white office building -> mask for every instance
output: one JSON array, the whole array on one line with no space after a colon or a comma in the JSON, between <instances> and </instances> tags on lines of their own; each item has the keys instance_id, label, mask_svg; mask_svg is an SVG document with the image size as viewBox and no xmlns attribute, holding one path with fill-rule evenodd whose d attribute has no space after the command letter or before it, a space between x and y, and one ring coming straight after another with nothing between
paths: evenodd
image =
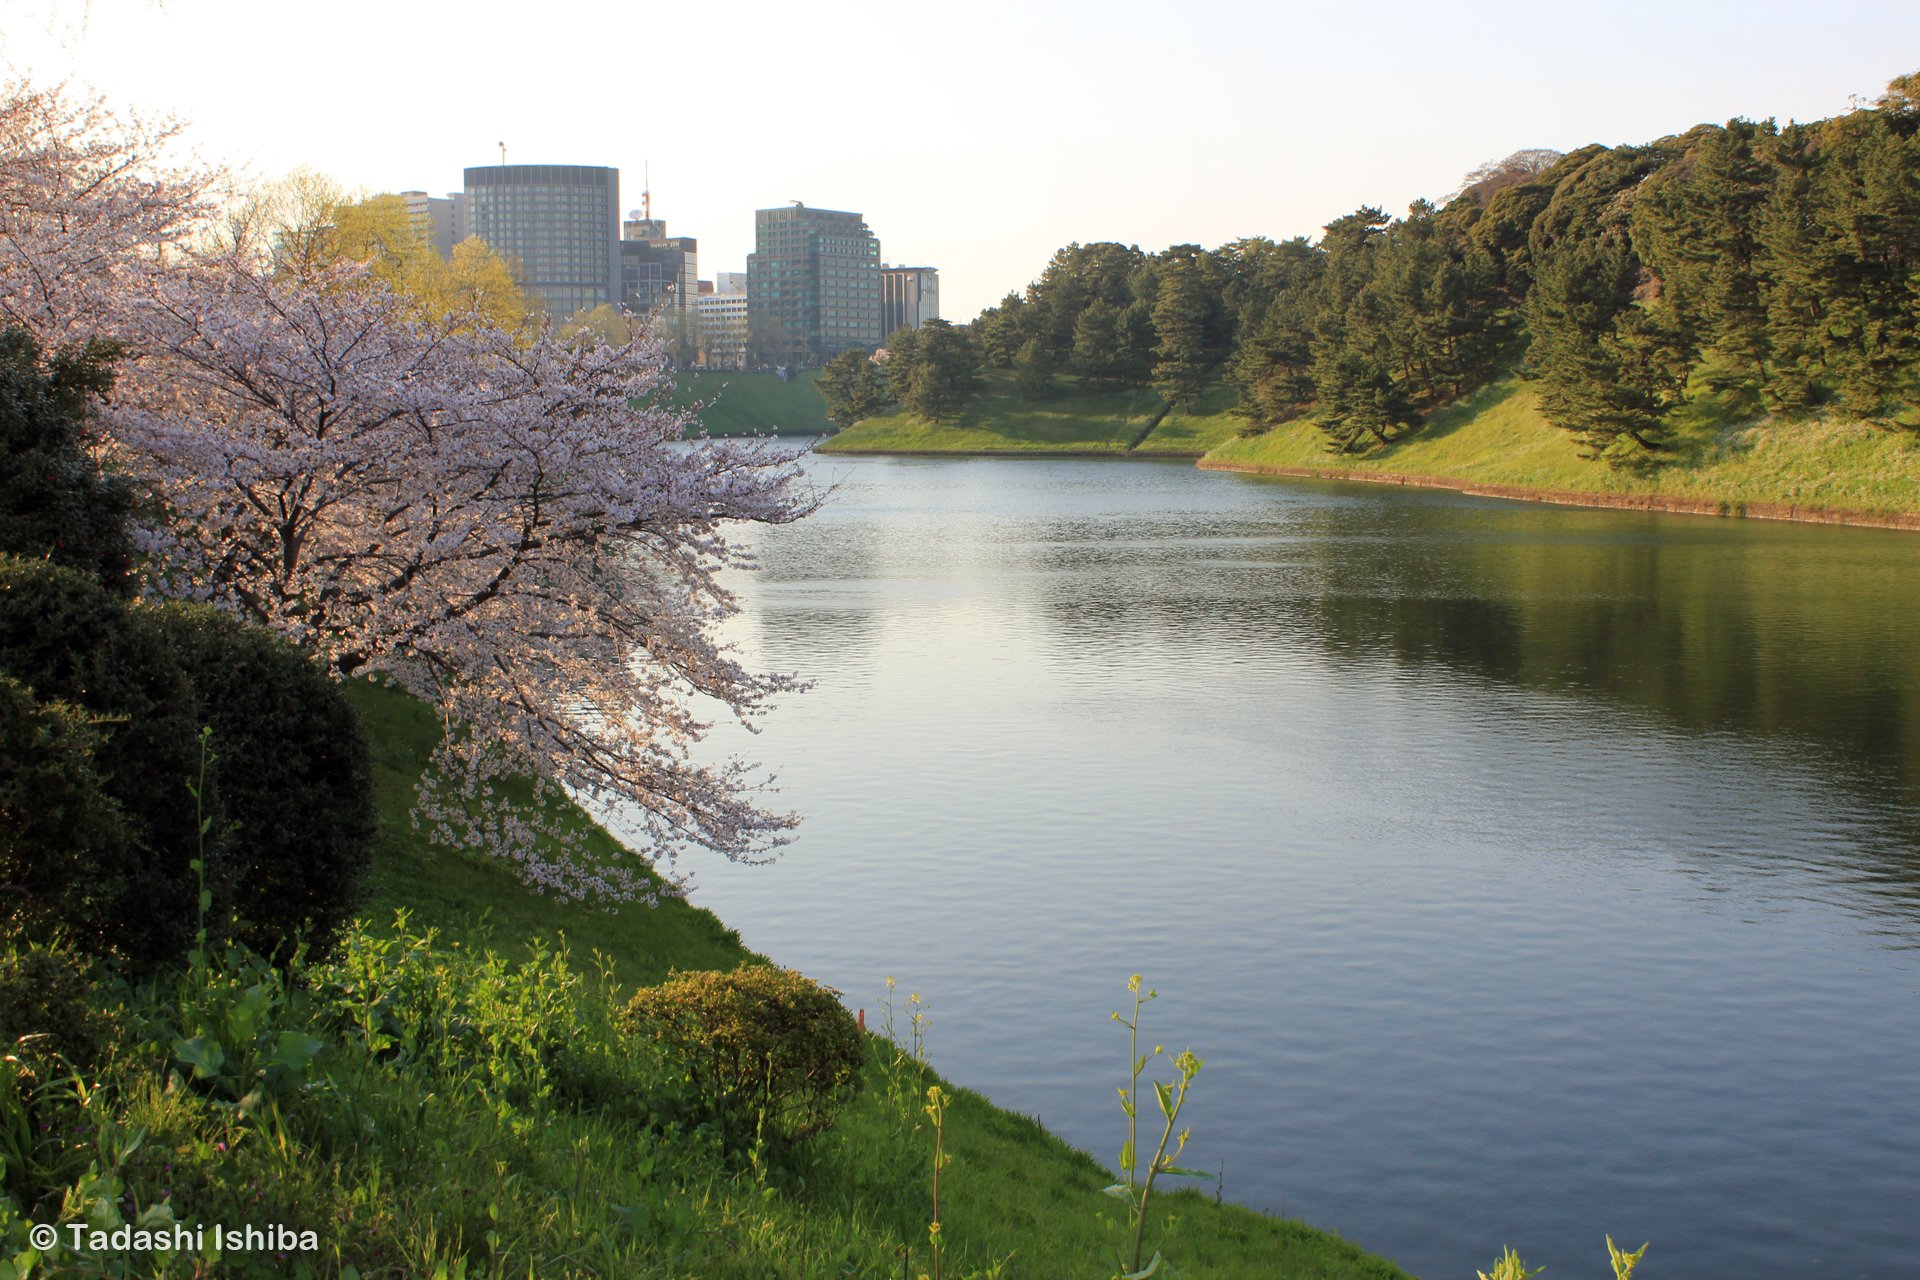
<instances>
[{"instance_id":1,"label":"white office building","mask_svg":"<svg viewBox=\"0 0 1920 1280\"><path fill-rule=\"evenodd\" d=\"M707 368L745 369L748 338L748 296L744 287L745 273L716 273L715 292L697 294L695 301ZM739 288L729 291L720 291L722 282L739 281Z\"/></svg>"}]
</instances>

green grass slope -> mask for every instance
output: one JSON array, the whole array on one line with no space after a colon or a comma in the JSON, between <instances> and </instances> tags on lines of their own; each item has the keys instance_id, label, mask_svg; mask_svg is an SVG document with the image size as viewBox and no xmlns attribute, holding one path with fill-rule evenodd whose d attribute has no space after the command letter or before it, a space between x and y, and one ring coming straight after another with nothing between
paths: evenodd
<instances>
[{"instance_id":1,"label":"green grass slope","mask_svg":"<svg viewBox=\"0 0 1920 1280\"><path fill-rule=\"evenodd\" d=\"M1002 1110L977 1093L961 1088L947 1110L944 1147L955 1159L941 1181L942 1230L951 1251L946 1274L965 1275L1012 1256L1005 1280L1106 1276L1100 1259L1122 1245L1125 1206L1101 1193L1113 1176L1088 1155L1069 1146L1028 1117ZM1149 1217L1146 1256L1159 1246L1189 1280L1409 1279L1397 1265L1305 1223L1217 1202L1192 1187L1169 1192L1170 1182L1159 1185ZM882 1148L892 1121L879 1101L877 1074L871 1087L844 1116L836 1134L844 1143ZM928 1266L921 1246L906 1274L921 1275ZM1169 1217L1178 1221L1171 1236L1166 1236ZM1116 1126L1116 1145L1125 1134Z\"/></svg>"},{"instance_id":2,"label":"green grass slope","mask_svg":"<svg viewBox=\"0 0 1920 1280\"><path fill-rule=\"evenodd\" d=\"M1740 417L1710 395L1701 395L1673 419L1677 437L1672 452L1650 467L1628 469L1580 459L1574 438L1551 425L1540 413L1536 391L1516 378L1506 378L1436 412L1419 431L1396 443L1357 457L1328 454L1323 434L1306 422L1283 425L1262 436L1227 440L1208 453L1206 463L1432 475L1474 482L1593 493L1640 494L1733 503L1763 502L1878 511L1920 511L1920 436L1877 428L1833 414L1789 421Z\"/></svg>"},{"instance_id":3,"label":"green grass slope","mask_svg":"<svg viewBox=\"0 0 1920 1280\"><path fill-rule=\"evenodd\" d=\"M534 934L563 935L581 964L594 949L607 953L624 988L658 982L669 970L731 969L743 961L762 961L710 912L668 898L654 908L630 904L614 914L535 895L497 861L432 844L408 820L416 781L439 736L438 721L426 706L392 689L354 681L347 686L373 747L379 800L386 831L376 857L368 919L384 921L406 908L413 930L432 926L453 939L474 938L512 954ZM997 1108L976 1092L950 1087L945 1147L956 1158L941 1180L943 1231L949 1250L948 1274L963 1274L1013 1255L1006 1279L1102 1275L1100 1259L1119 1239L1107 1222L1122 1206L1100 1193L1112 1178L1093 1158L1061 1141L1032 1119ZM1191 1280L1263 1280L1279 1276L1316 1280L1408 1280L1397 1266L1299 1221L1268 1216L1187 1190L1158 1196L1149 1239L1158 1239L1172 1214L1180 1223L1166 1250ZM811 1189L786 1190L763 1207L767 1223L785 1223L757 1252L743 1243L738 1265L715 1270L714 1276L786 1274L764 1268L795 1246L805 1258L810 1231L824 1238L871 1236L870 1225L894 1216L878 1203L867 1205L866 1171L898 1157L900 1118L886 1103L878 1072L816 1154ZM924 1224L914 1228L911 1258L871 1259L850 1246L841 1275L915 1274L926 1268ZM613 838L574 810L591 843L611 853ZM919 1087L945 1082L930 1070L920 1072ZM600 1177L616 1183L619 1173L611 1165ZM576 1168L561 1181L582 1179ZM1124 1049L1113 1065L1122 1073Z\"/></svg>"},{"instance_id":4,"label":"green grass slope","mask_svg":"<svg viewBox=\"0 0 1920 1280\"><path fill-rule=\"evenodd\" d=\"M809 369L783 381L776 373L716 370L686 370L675 373L675 388L670 402L679 408L700 405L700 424L708 435L818 435L830 430L825 405L813 383L822 371Z\"/></svg>"},{"instance_id":5,"label":"green grass slope","mask_svg":"<svg viewBox=\"0 0 1920 1280\"><path fill-rule=\"evenodd\" d=\"M1053 395L1031 400L1017 392L1010 372L989 370L984 389L953 424L930 424L902 410L865 420L821 443L821 451L831 453L896 453L905 452L1197 456L1230 437L1239 422L1225 412L1232 405L1232 392L1216 388L1193 413L1162 413L1166 403L1153 391L1083 390L1075 378L1061 377Z\"/></svg>"},{"instance_id":6,"label":"green grass slope","mask_svg":"<svg viewBox=\"0 0 1920 1280\"><path fill-rule=\"evenodd\" d=\"M538 935L563 935L582 959L596 948L614 959L619 979L627 986L652 985L665 977L668 970L730 969L755 956L710 912L674 898L662 898L657 907L626 903L615 912L577 903L567 905L530 891L502 860L433 844L410 820L417 780L440 736L440 725L430 708L400 692L357 680L345 686L359 711L373 752L377 798L385 832L376 852L369 898L362 915L382 925L400 908L410 912L412 929L434 928L455 937L487 937L499 947ZM613 837L575 810L591 850L611 854L617 849Z\"/></svg>"}]
</instances>

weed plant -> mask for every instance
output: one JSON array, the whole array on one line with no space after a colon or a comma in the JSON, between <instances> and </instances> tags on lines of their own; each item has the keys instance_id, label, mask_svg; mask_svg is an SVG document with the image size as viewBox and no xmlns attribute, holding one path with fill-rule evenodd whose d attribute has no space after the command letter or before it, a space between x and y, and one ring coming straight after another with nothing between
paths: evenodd
<instances>
[{"instance_id":1,"label":"weed plant","mask_svg":"<svg viewBox=\"0 0 1920 1280\"><path fill-rule=\"evenodd\" d=\"M1475 1272L1480 1280L1526 1280L1541 1273L1545 1268L1528 1268L1512 1247L1505 1247L1500 1258L1496 1260L1492 1272ZM1616 1246L1609 1235L1605 1240L1616 1280L1630 1280L1634 1271L1649 1246L1646 1242L1636 1251L1629 1253Z\"/></svg>"},{"instance_id":2,"label":"weed plant","mask_svg":"<svg viewBox=\"0 0 1920 1280\"><path fill-rule=\"evenodd\" d=\"M1174 1132L1191 1083L1205 1062L1186 1049L1174 1061L1179 1080L1167 1083L1150 1080L1164 1124L1154 1154L1142 1167L1137 1156L1139 1079L1151 1062L1165 1051L1162 1045L1143 1055L1139 1050L1139 1030L1142 1007L1158 997L1154 989L1141 993L1142 975L1134 974L1127 983L1134 1000L1130 1019L1116 1011L1110 1016L1130 1031L1130 1084L1119 1089L1122 1110L1127 1118L1127 1134L1116 1169L1121 1179L1105 1188L1103 1193L1127 1205L1127 1239L1124 1265L1116 1254L1108 1258L1114 1269L1114 1280L1148 1280L1168 1264L1158 1248L1144 1268L1141 1263L1148 1213L1156 1182L1161 1175L1202 1178L1210 1177L1203 1172L1181 1168L1175 1163L1186 1147L1191 1129ZM1178 1228L1178 1217L1169 1217L1162 1243ZM1167 1150L1170 1141L1175 1145L1171 1155Z\"/></svg>"}]
</instances>

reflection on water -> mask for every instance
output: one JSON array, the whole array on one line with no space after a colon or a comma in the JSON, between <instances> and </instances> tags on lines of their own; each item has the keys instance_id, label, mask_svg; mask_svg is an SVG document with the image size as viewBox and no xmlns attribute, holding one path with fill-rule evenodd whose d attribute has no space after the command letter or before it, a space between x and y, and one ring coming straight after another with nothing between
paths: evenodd
<instances>
[{"instance_id":1,"label":"reflection on water","mask_svg":"<svg viewBox=\"0 0 1920 1280\"><path fill-rule=\"evenodd\" d=\"M1909 1275L1920 1252L1910 1189L1920 1169L1920 1002L1912 962L1920 935L1919 538L1904 534L1536 507L1437 493L1256 480L1155 463L821 459L815 469L842 486L820 517L763 535L737 638L759 664L819 678L746 749L782 770L785 801L810 815L800 842L773 868L699 864L702 901L763 950L871 1004L889 973L934 1006L936 1060L950 1074L1111 1160L1123 1050L1105 1016L1136 969L1161 989L1154 1034L1208 1056L1193 1104L1196 1161L1225 1167L1228 1197L1308 1218L1433 1277L1470 1274L1507 1242L1560 1275L1597 1274L1601 1235L1653 1240L1646 1276Z\"/></svg>"}]
</instances>

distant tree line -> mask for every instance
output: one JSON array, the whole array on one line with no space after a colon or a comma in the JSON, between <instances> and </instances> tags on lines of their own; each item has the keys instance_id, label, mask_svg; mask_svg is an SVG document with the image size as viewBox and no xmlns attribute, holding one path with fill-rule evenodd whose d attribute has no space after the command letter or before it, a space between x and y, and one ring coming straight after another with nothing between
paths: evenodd
<instances>
[{"instance_id":1,"label":"distant tree line","mask_svg":"<svg viewBox=\"0 0 1920 1280\"><path fill-rule=\"evenodd\" d=\"M1305 415L1336 452L1363 452L1414 430L1429 411L1514 368L1538 385L1545 416L1583 441L1588 455L1618 460L1656 455L1670 444L1667 416L1691 397L1712 391L1755 411L1791 412L1832 403L1857 416L1913 428L1920 320L1920 73L1895 80L1875 105L1812 124L1734 121L1635 146L1521 152L1475 171L1442 207L1418 200L1398 219L1366 206L1327 225L1320 240L1247 238L1210 250L1179 244L1157 254L1110 242L1061 248L1037 280L951 335L989 367L1009 370L1023 395L1044 398L1064 373L1090 388L1154 388L1175 407L1191 408L1211 384L1230 384L1249 434Z\"/></svg>"}]
</instances>

